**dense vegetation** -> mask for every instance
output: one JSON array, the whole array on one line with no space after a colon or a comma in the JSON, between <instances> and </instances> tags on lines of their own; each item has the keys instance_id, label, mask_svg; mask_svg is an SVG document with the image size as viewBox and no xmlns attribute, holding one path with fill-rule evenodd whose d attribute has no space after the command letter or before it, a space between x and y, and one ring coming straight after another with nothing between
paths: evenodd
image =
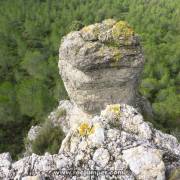
<instances>
[{"instance_id":1,"label":"dense vegetation","mask_svg":"<svg viewBox=\"0 0 180 180\"><path fill-rule=\"evenodd\" d=\"M168 130L180 129L180 97L178 88L180 83L180 53L179 49L180 45L180 0L81 0L1 0L0 3L0 99L0 152L9 151L14 155L20 153L23 147L23 137L31 125L42 122L50 111L57 105L58 100L68 98L59 76L57 64L58 58L58 49L62 36L72 30L75 30L85 25L100 21L106 18L111 18L127 20L135 30L141 37L147 62L145 68L143 78L140 89L141 93L151 101L156 115L155 123L162 129Z\"/></svg>"}]
</instances>

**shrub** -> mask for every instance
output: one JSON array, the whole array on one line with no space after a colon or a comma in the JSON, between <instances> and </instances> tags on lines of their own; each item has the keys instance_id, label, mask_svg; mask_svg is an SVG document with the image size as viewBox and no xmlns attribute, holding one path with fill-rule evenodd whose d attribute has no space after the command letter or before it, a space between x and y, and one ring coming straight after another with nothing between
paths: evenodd
<instances>
[{"instance_id":1,"label":"shrub","mask_svg":"<svg viewBox=\"0 0 180 180\"><path fill-rule=\"evenodd\" d=\"M81 29L84 25L81 21L80 21L74 20L76 21L72 21L72 22L68 28L69 29L69 33L71 31L77 31Z\"/></svg>"},{"instance_id":2,"label":"shrub","mask_svg":"<svg viewBox=\"0 0 180 180\"><path fill-rule=\"evenodd\" d=\"M56 118L58 119L64 116L66 116L66 109L58 109L56 112Z\"/></svg>"},{"instance_id":3,"label":"shrub","mask_svg":"<svg viewBox=\"0 0 180 180\"><path fill-rule=\"evenodd\" d=\"M45 154L43 153L48 152L52 154L58 153L58 151L60 147L62 141L64 137L64 134L61 128L61 127L58 126L54 127L52 123L48 120L47 120L40 131L37 137L32 143L32 149L33 153L40 155Z\"/></svg>"}]
</instances>

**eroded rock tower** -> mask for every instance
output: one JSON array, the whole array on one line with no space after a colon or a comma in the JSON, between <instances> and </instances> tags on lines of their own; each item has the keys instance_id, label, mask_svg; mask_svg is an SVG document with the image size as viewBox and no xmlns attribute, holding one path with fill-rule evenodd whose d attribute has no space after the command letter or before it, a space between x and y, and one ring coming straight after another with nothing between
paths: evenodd
<instances>
[{"instance_id":1,"label":"eroded rock tower","mask_svg":"<svg viewBox=\"0 0 180 180\"><path fill-rule=\"evenodd\" d=\"M115 20L109 19L102 22L91 25L85 27L79 31L72 32L63 38L59 51L59 69L67 91L71 100L77 104L82 110L90 114L95 114L100 112L107 104L120 103L128 104L138 108L142 111L146 111L145 114L151 114L150 106L146 103L142 103L142 99L138 93L138 89L140 77L144 64L144 59L141 46L140 46L138 37L127 23L123 21L116 22Z\"/></svg>"}]
</instances>

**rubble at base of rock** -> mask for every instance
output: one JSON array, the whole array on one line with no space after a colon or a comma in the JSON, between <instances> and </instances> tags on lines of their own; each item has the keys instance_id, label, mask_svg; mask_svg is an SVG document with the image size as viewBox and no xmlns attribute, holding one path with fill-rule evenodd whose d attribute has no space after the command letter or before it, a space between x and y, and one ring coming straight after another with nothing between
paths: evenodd
<instances>
[{"instance_id":1,"label":"rubble at base of rock","mask_svg":"<svg viewBox=\"0 0 180 180\"><path fill-rule=\"evenodd\" d=\"M118 115L117 112L108 107L102 111L100 116L96 116L93 118L86 121L90 127L94 127L94 130L92 134L80 134L78 129L79 127L71 129L63 141L59 154L50 155L49 152L42 156L39 156L33 153L31 156L25 157L16 162L12 162L9 153L0 154L0 179L8 180L11 179L23 180L34 179L45 179L47 176L50 179L90 179L90 175L81 175L80 177L74 174L65 176L56 174L66 170L83 172L83 170L96 170L96 172L106 172L106 175L99 174L99 179L104 180L115 179L134 180L132 179L152 180L154 179L163 180L167 174L171 174L172 171L176 171L180 165L180 145L175 137L161 132L151 127L135 109L129 105L121 104ZM121 174L107 174L111 172L115 173L119 172Z\"/></svg>"}]
</instances>

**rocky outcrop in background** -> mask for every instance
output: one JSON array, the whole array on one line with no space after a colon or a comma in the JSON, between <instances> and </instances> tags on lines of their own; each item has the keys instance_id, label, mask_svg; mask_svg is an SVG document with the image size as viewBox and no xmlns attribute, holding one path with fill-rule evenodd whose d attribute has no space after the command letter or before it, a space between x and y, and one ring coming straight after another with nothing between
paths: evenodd
<instances>
[{"instance_id":1,"label":"rocky outcrop in background","mask_svg":"<svg viewBox=\"0 0 180 180\"><path fill-rule=\"evenodd\" d=\"M144 64L144 59L141 47L139 43L139 39L138 37L127 23L123 21L116 22L115 20L109 19L102 22L91 25L85 27L79 31L72 32L63 38L59 51L59 65L60 73L65 85L66 89L71 100L76 103L79 108L90 114L95 114L100 112L107 104L122 103L128 104L138 108L144 113L151 117L152 115L151 108L147 101L139 96L138 92L138 88L140 77Z\"/></svg>"},{"instance_id":2,"label":"rocky outcrop in background","mask_svg":"<svg viewBox=\"0 0 180 180\"><path fill-rule=\"evenodd\" d=\"M18 161L13 163L9 154L7 153L0 154L0 179L21 179L25 180L32 179L65 179L69 180L74 179L90 179L90 175L87 175L87 170L96 170L97 173L102 173L98 175L98 178L102 180L116 179L133 180L137 179L148 180L158 179L159 180L163 180L180 166L180 146L176 138L170 135L161 132L153 128L151 124L143 121L143 117L132 106L116 104L114 105L109 105L106 109L102 111L100 116L96 116L91 119L83 120L79 127L70 129L62 143L59 154L51 155L47 153L43 156L40 156L33 154ZM80 176L74 173L85 173ZM62 173L67 173L67 175L63 175ZM107 174L103 176L103 172ZM91 179L95 176L91 175Z\"/></svg>"}]
</instances>

